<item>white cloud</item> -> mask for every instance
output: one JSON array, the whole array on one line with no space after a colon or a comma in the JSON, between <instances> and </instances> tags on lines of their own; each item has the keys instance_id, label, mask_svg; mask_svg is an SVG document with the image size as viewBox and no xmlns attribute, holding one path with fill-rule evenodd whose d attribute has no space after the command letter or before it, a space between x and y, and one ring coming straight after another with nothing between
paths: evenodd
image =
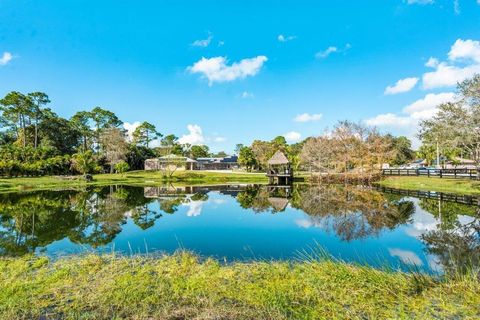
<instances>
[{"instance_id":1,"label":"white cloud","mask_svg":"<svg viewBox=\"0 0 480 320\"><path fill-rule=\"evenodd\" d=\"M331 46L326 49L322 51L316 53L315 56L317 58L325 58L329 56L329 55L333 53L338 52L338 48L334 46Z\"/></svg>"},{"instance_id":2,"label":"white cloud","mask_svg":"<svg viewBox=\"0 0 480 320\"><path fill-rule=\"evenodd\" d=\"M259 72L263 65L268 59L266 56L261 55L253 58L243 59L239 62L235 62L228 66L226 57L203 58L195 63L194 65L187 68L188 71L192 73L198 73L209 80L209 84L211 85L215 82L229 82L238 79L243 79L249 76L254 76Z\"/></svg>"},{"instance_id":3,"label":"white cloud","mask_svg":"<svg viewBox=\"0 0 480 320\"><path fill-rule=\"evenodd\" d=\"M185 204L183 205L189 208L186 214L189 217L195 217L200 215L202 211L204 202L202 201L192 201Z\"/></svg>"},{"instance_id":4,"label":"white cloud","mask_svg":"<svg viewBox=\"0 0 480 320\"><path fill-rule=\"evenodd\" d=\"M471 77L475 74L480 72L480 42L469 39L465 40L461 39L457 39L451 48L448 54L448 61L441 62L435 58L430 58L426 64L427 67L434 68L434 71L424 73L422 78L423 82L423 88L428 89L433 89L443 87L455 86L459 82Z\"/></svg>"},{"instance_id":5,"label":"white cloud","mask_svg":"<svg viewBox=\"0 0 480 320\"><path fill-rule=\"evenodd\" d=\"M428 94L423 98L418 100L404 108L403 112L408 114L414 119L427 119L433 116L436 112L438 105L455 100L455 93L451 92L444 92L446 93L431 94L433 93Z\"/></svg>"},{"instance_id":6,"label":"white cloud","mask_svg":"<svg viewBox=\"0 0 480 320\"><path fill-rule=\"evenodd\" d=\"M416 126L420 120L424 120L432 117L437 111L437 107L441 104L455 100L455 93L451 92L443 92L445 93L431 94L433 93L428 94L423 98L417 100L409 105L405 106L402 111L403 111L404 115L397 115L393 113L380 114L375 117L364 121L369 125L383 127L397 127Z\"/></svg>"},{"instance_id":7,"label":"white cloud","mask_svg":"<svg viewBox=\"0 0 480 320\"><path fill-rule=\"evenodd\" d=\"M316 53L315 56L315 58L320 59L326 58L333 53L340 53L348 51L351 47L351 46L348 42L344 47L343 49L335 46L331 46L324 50Z\"/></svg>"},{"instance_id":8,"label":"white cloud","mask_svg":"<svg viewBox=\"0 0 480 320\"><path fill-rule=\"evenodd\" d=\"M219 136L217 136L213 138L213 141L217 143L221 143L226 141L227 139L225 137Z\"/></svg>"},{"instance_id":9,"label":"white cloud","mask_svg":"<svg viewBox=\"0 0 480 320\"><path fill-rule=\"evenodd\" d=\"M124 122L123 125L124 128L127 132L127 137L129 141L131 141L133 136L133 133L138 126L140 126L141 123L137 121L132 123L126 122Z\"/></svg>"},{"instance_id":10,"label":"white cloud","mask_svg":"<svg viewBox=\"0 0 480 320\"><path fill-rule=\"evenodd\" d=\"M298 227L307 229L313 226L314 224L311 220L307 219L298 219L294 221L296 222L295 223Z\"/></svg>"},{"instance_id":11,"label":"white cloud","mask_svg":"<svg viewBox=\"0 0 480 320\"><path fill-rule=\"evenodd\" d=\"M291 143L294 142L299 142L297 141L301 140L301 134L297 132L293 131L291 131L283 135L285 137L286 141Z\"/></svg>"},{"instance_id":12,"label":"white cloud","mask_svg":"<svg viewBox=\"0 0 480 320\"><path fill-rule=\"evenodd\" d=\"M470 78L477 73L480 73L480 64L475 64L464 67L458 67L453 65L449 65L444 62L440 62L435 68L437 69L434 71L425 73L422 78L423 84L423 89L432 89L444 87L449 87L454 86L458 83L468 78Z\"/></svg>"},{"instance_id":13,"label":"white cloud","mask_svg":"<svg viewBox=\"0 0 480 320\"><path fill-rule=\"evenodd\" d=\"M244 99L252 99L254 98L254 94L250 92L246 91L244 91L241 96Z\"/></svg>"},{"instance_id":14,"label":"white cloud","mask_svg":"<svg viewBox=\"0 0 480 320\"><path fill-rule=\"evenodd\" d=\"M215 199L211 199L211 203L212 202L217 205L221 205L227 203L227 200L223 198L217 198ZM210 198L209 199L210 201Z\"/></svg>"},{"instance_id":15,"label":"white cloud","mask_svg":"<svg viewBox=\"0 0 480 320\"><path fill-rule=\"evenodd\" d=\"M453 61L458 60L464 59L468 60L472 60L480 63L480 41L476 41L469 39L467 40L457 39L455 43L453 44L449 53L448 54L449 59Z\"/></svg>"},{"instance_id":16,"label":"white cloud","mask_svg":"<svg viewBox=\"0 0 480 320\"><path fill-rule=\"evenodd\" d=\"M384 114L380 114L372 118L366 120L365 123L370 126L385 127L403 127L412 125L413 123L412 119L406 116L400 116L393 113L388 113Z\"/></svg>"},{"instance_id":17,"label":"white cloud","mask_svg":"<svg viewBox=\"0 0 480 320\"><path fill-rule=\"evenodd\" d=\"M9 52L4 52L2 56L0 58L0 65L5 65L9 63L13 58L12 54Z\"/></svg>"},{"instance_id":18,"label":"white cloud","mask_svg":"<svg viewBox=\"0 0 480 320\"><path fill-rule=\"evenodd\" d=\"M425 66L433 68L437 67L439 63L439 60L437 59L438 58L430 57L428 61L425 64Z\"/></svg>"},{"instance_id":19,"label":"white cloud","mask_svg":"<svg viewBox=\"0 0 480 320\"><path fill-rule=\"evenodd\" d=\"M191 45L193 46L200 47L208 47L210 44L213 38L213 36L209 31L208 38L206 39L202 39L194 41Z\"/></svg>"},{"instance_id":20,"label":"white cloud","mask_svg":"<svg viewBox=\"0 0 480 320\"><path fill-rule=\"evenodd\" d=\"M407 4L411 5L412 4L422 4L420 5L433 4L434 2L434 0L406 0Z\"/></svg>"},{"instance_id":21,"label":"white cloud","mask_svg":"<svg viewBox=\"0 0 480 320\"><path fill-rule=\"evenodd\" d=\"M393 95L395 94L407 92L413 89L419 80L419 78L415 77L411 77L409 78L401 79L396 82L394 86L389 86L385 89L384 94L389 95Z\"/></svg>"},{"instance_id":22,"label":"white cloud","mask_svg":"<svg viewBox=\"0 0 480 320\"><path fill-rule=\"evenodd\" d=\"M296 39L297 37L292 35L288 36L286 36L282 34L281 34L277 36L277 40L280 42L286 42Z\"/></svg>"},{"instance_id":23,"label":"white cloud","mask_svg":"<svg viewBox=\"0 0 480 320\"><path fill-rule=\"evenodd\" d=\"M318 121L322 118L322 114L314 114L304 113L297 115L294 119L294 121L299 122L305 122Z\"/></svg>"},{"instance_id":24,"label":"white cloud","mask_svg":"<svg viewBox=\"0 0 480 320\"><path fill-rule=\"evenodd\" d=\"M203 134L202 130L200 126L195 124L190 124L186 126L189 132L189 133L184 135L180 138L179 139L179 143L183 144L200 145L205 143L205 138Z\"/></svg>"},{"instance_id":25,"label":"white cloud","mask_svg":"<svg viewBox=\"0 0 480 320\"><path fill-rule=\"evenodd\" d=\"M394 248L389 248L388 250L391 256L396 257L398 257L403 263L413 265L422 266L423 264L422 260L418 257L418 255L411 251Z\"/></svg>"}]
</instances>

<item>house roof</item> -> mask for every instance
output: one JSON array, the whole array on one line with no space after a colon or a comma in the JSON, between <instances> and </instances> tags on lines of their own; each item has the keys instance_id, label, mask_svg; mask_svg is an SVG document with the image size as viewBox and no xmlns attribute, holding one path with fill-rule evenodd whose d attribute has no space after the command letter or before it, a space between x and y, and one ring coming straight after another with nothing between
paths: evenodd
<instances>
[{"instance_id":1,"label":"house roof","mask_svg":"<svg viewBox=\"0 0 480 320\"><path fill-rule=\"evenodd\" d=\"M424 159L416 159L416 160L412 162L416 164L421 164L426 163L426 160Z\"/></svg>"},{"instance_id":2,"label":"house roof","mask_svg":"<svg viewBox=\"0 0 480 320\"><path fill-rule=\"evenodd\" d=\"M231 156L224 157L221 161L221 162L228 163L236 163L238 161L238 157L235 155Z\"/></svg>"},{"instance_id":3,"label":"house roof","mask_svg":"<svg viewBox=\"0 0 480 320\"><path fill-rule=\"evenodd\" d=\"M475 164L475 161L470 159L466 159L459 157L454 157L454 160L460 162L462 164Z\"/></svg>"},{"instance_id":4,"label":"house roof","mask_svg":"<svg viewBox=\"0 0 480 320\"><path fill-rule=\"evenodd\" d=\"M235 154L234 156L218 157L200 157L196 159L198 162L217 163L234 163L238 161L238 158Z\"/></svg>"},{"instance_id":5,"label":"house roof","mask_svg":"<svg viewBox=\"0 0 480 320\"><path fill-rule=\"evenodd\" d=\"M290 163L286 156L285 156L283 152L279 151L278 151L268 160L268 164L271 165L275 165L288 164Z\"/></svg>"},{"instance_id":6,"label":"house roof","mask_svg":"<svg viewBox=\"0 0 480 320\"><path fill-rule=\"evenodd\" d=\"M198 162L190 158L176 155L172 154L170 154L165 156L159 157L160 160L167 161L174 161L172 160L179 161L184 161L188 163L193 163Z\"/></svg>"}]
</instances>

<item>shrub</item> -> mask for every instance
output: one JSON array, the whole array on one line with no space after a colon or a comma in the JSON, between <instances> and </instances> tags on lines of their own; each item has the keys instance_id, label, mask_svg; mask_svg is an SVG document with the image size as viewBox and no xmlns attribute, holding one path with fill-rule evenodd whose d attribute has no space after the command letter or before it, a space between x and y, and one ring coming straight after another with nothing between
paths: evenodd
<instances>
[{"instance_id":1,"label":"shrub","mask_svg":"<svg viewBox=\"0 0 480 320\"><path fill-rule=\"evenodd\" d=\"M79 172L84 175L98 171L99 166L94 156L92 151L88 151L74 154L72 158L72 164L73 168Z\"/></svg>"},{"instance_id":2,"label":"shrub","mask_svg":"<svg viewBox=\"0 0 480 320\"><path fill-rule=\"evenodd\" d=\"M123 173L127 172L130 168L129 164L123 160L115 164L115 171L118 173Z\"/></svg>"}]
</instances>

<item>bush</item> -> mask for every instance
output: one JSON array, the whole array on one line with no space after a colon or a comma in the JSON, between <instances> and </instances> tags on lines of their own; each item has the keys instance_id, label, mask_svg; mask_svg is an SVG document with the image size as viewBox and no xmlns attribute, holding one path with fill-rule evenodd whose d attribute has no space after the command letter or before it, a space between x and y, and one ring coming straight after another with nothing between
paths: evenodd
<instances>
[{"instance_id":1,"label":"bush","mask_svg":"<svg viewBox=\"0 0 480 320\"><path fill-rule=\"evenodd\" d=\"M61 156L56 153L55 149L48 147L40 147L36 149L29 147L22 148L14 145L9 145L0 147L0 175L5 176L28 176L51 175L59 175L71 173L71 157L68 155Z\"/></svg>"},{"instance_id":2,"label":"bush","mask_svg":"<svg viewBox=\"0 0 480 320\"><path fill-rule=\"evenodd\" d=\"M116 164L115 165L115 171L118 173L123 173L127 172L130 168L129 164L128 163L124 161L121 161Z\"/></svg>"},{"instance_id":3,"label":"bush","mask_svg":"<svg viewBox=\"0 0 480 320\"><path fill-rule=\"evenodd\" d=\"M79 172L84 175L92 173L99 170L99 166L95 157L92 151L88 151L74 154L72 158L72 167Z\"/></svg>"}]
</instances>

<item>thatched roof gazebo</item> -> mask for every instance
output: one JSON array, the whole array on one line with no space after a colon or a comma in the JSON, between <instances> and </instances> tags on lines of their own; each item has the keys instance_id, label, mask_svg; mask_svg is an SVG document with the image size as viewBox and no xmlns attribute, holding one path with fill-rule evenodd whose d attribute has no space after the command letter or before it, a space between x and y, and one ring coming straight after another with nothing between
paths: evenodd
<instances>
[{"instance_id":1,"label":"thatched roof gazebo","mask_svg":"<svg viewBox=\"0 0 480 320\"><path fill-rule=\"evenodd\" d=\"M293 172L291 168L290 162L283 152L279 150L268 160L267 176L269 177L270 184L290 184L293 180Z\"/></svg>"},{"instance_id":2,"label":"thatched roof gazebo","mask_svg":"<svg viewBox=\"0 0 480 320\"><path fill-rule=\"evenodd\" d=\"M290 163L288 159L283 152L279 150L280 151L275 152L275 153L268 161L268 165L270 166L285 165L289 165Z\"/></svg>"}]
</instances>

